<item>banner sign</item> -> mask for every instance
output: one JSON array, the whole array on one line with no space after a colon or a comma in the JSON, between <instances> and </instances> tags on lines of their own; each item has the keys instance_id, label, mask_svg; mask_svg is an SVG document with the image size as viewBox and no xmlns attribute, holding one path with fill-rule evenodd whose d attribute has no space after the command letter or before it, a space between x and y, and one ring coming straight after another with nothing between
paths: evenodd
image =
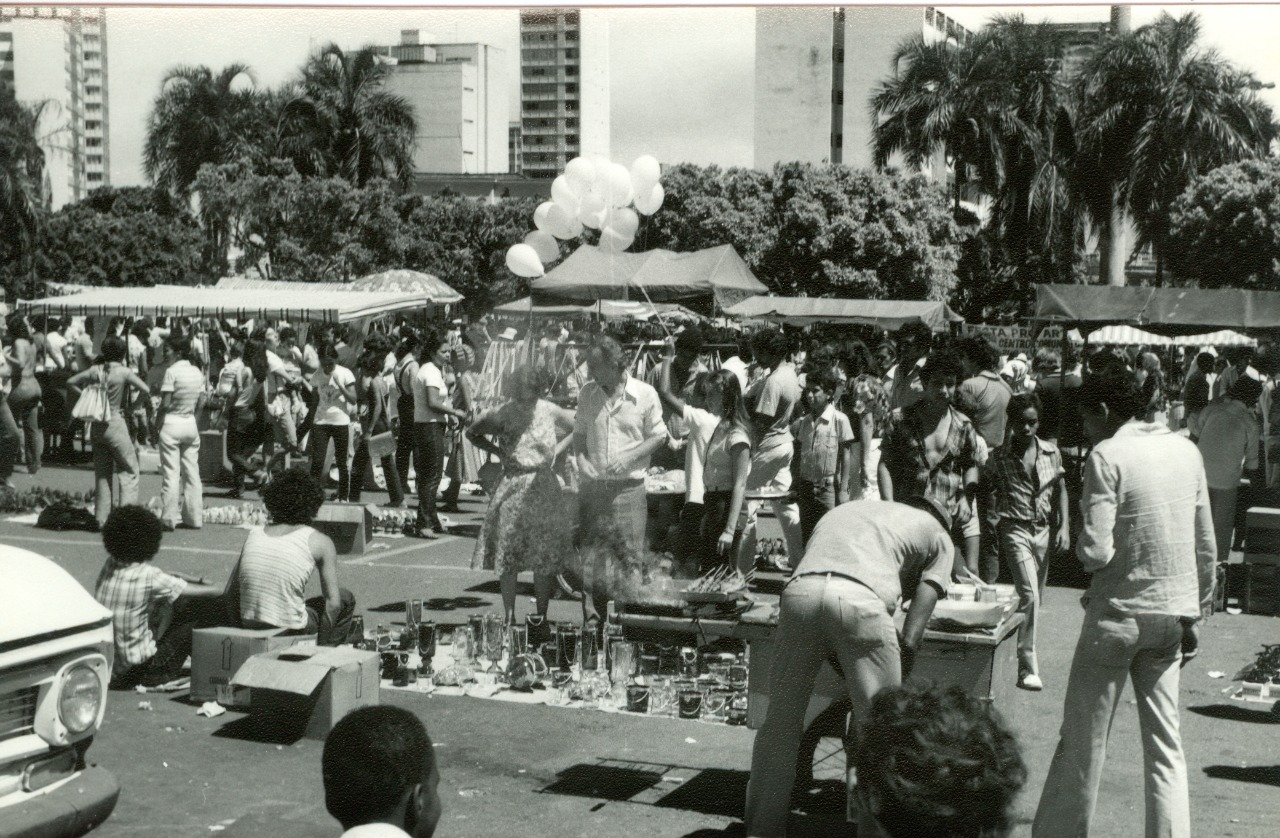
<instances>
[{"instance_id":1,"label":"banner sign","mask_svg":"<svg viewBox=\"0 0 1280 838\"><path fill-rule=\"evenodd\" d=\"M1037 348L1060 348L1062 336L1062 328L1060 324L1048 324L1033 341L1034 328L1031 322L1025 321L1017 324L1005 325L963 324L962 333L966 335L981 335L993 344L1002 355L1015 355L1021 352L1031 356Z\"/></svg>"}]
</instances>

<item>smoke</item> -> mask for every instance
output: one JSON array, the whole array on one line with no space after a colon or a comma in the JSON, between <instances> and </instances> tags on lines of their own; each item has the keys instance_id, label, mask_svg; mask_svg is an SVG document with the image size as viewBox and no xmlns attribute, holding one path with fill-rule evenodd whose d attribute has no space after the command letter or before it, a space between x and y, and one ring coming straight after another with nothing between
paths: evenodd
<instances>
[{"instance_id":1,"label":"smoke","mask_svg":"<svg viewBox=\"0 0 1280 838\"><path fill-rule=\"evenodd\" d=\"M677 594L677 583L672 579L670 555L647 550L637 550L627 542L616 523L602 517L596 520L579 551L583 562L584 582L590 589L620 603L629 603L659 605L681 605L682 601Z\"/></svg>"}]
</instances>

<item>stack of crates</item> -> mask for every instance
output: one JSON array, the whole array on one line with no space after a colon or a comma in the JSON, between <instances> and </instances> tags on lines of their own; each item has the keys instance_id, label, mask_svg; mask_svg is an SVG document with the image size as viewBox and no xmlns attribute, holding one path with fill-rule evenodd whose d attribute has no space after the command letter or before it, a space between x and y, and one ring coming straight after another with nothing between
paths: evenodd
<instances>
[{"instance_id":1,"label":"stack of crates","mask_svg":"<svg viewBox=\"0 0 1280 838\"><path fill-rule=\"evenodd\" d=\"M1244 613L1272 615L1280 615L1280 508L1262 507L1252 507L1247 511L1244 562L1243 596L1239 599Z\"/></svg>"}]
</instances>

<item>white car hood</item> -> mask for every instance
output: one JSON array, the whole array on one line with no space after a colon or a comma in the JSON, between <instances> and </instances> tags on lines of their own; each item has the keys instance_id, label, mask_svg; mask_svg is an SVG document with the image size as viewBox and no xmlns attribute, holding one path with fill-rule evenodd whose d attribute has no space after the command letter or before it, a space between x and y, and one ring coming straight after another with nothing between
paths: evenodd
<instances>
[{"instance_id":1,"label":"white car hood","mask_svg":"<svg viewBox=\"0 0 1280 838\"><path fill-rule=\"evenodd\" d=\"M68 573L49 559L27 550L0 544L0 650L15 641L62 633L81 627L87 629L100 626L103 620L111 617L110 611L100 604Z\"/></svg>"}]
</instances>

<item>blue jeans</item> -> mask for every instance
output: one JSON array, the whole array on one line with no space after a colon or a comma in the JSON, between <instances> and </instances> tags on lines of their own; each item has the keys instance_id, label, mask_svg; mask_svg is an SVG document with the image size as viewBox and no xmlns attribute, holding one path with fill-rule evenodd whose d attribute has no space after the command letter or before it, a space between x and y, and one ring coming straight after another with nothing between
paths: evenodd
<instances>
[{"instance_id":1,"label":"blue jeans","mask_svg":"<svg viewBox=\"0 0 1280 838\"><path fill-rule=\"evenodd\" d=\"M114 412L108 422L92 422L91 435L95 480L95 513L100 523L105 523L113 507L112 478L118 478L120 487L118 506L137 504L139 489L139 466L136 450L123 415Z\"/></svg>"},{"instance_id":2,"label":"blue jeans","mask_svg":"<svg viewBox=\"0 0 1280 838\"><path fill-rule=\"evenodd\" d=\"M1132 680L1138 709L1146 783L1146 838L1187 838L1191 837L1187 770L1179 732L1178 699L1182 629L1177 617L1170 615L1124 615L1097 598L1087 608L1068 681L1060 739L1051 764L1033 824L1033 838L1078 838L1089 835L1111 726L1127 680Z\"/></svg>"},{"instance_id":3,"label":"blue jeans","mask_svg":"<svg viewBox=\"0 0 1280 838\"><path fill-rule=\"evenodd\" d=\"M786 835L790 796L796 777L797 752L813 687L822 665L834 655L840 664L856 720L866 719L872 697L882 689L901 684L901 659L895 624L883 602L872 590L852 580L820 574L795 577L783 591L770 680L768 710L754 742L745 816L745 835L761 838Z\"/></svg>"}]
</instances>

